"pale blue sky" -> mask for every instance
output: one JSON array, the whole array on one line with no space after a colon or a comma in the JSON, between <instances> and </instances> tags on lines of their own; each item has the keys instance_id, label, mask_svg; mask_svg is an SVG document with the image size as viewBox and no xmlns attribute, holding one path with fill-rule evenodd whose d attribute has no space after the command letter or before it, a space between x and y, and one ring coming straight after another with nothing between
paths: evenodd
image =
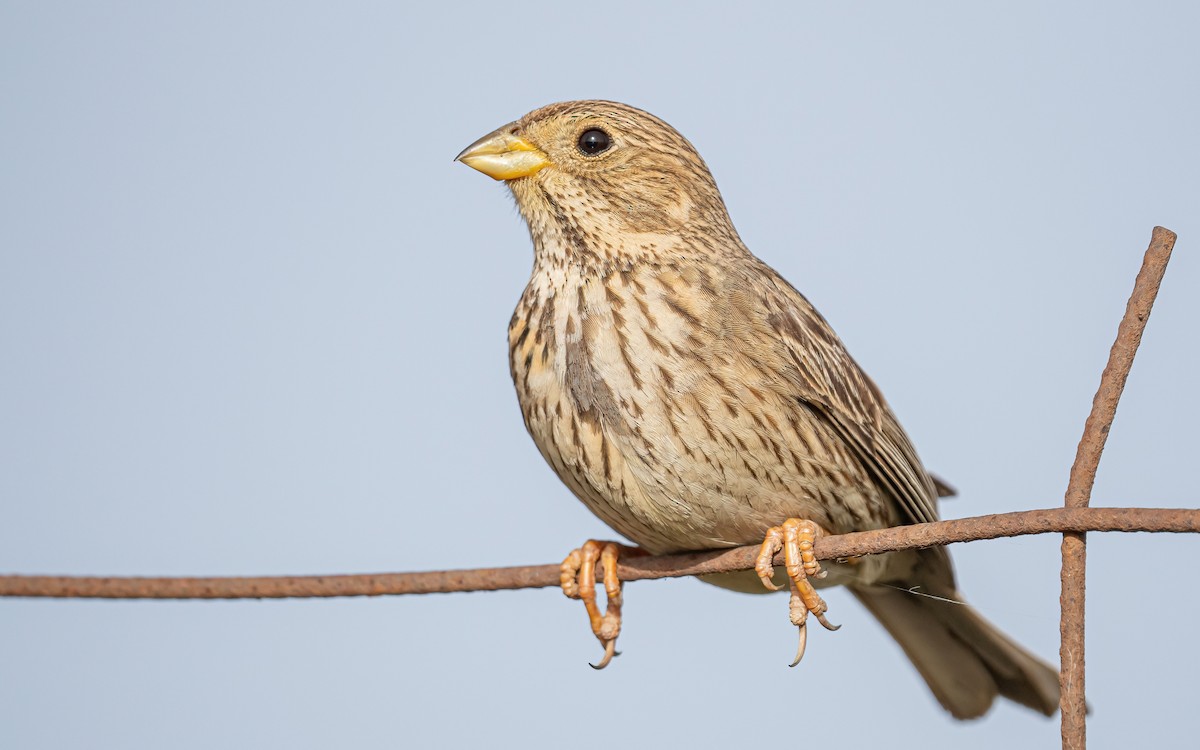
<instances>
[{"instance_id":1,"label":"pale blue sky","mask_svg":"<svg viewBox=\"0 0 1200 750\"><path fill-rule=\"evenodd\" d=\"M505 327L531 266L529 240L503 187L450 160L466 143L541 104L578 97L620 99L660 115L692 140L712 168L743 239L814 301L888 396L930 467L960 488L946 517L1058 505L1089 404L1152 226L1162 223L1181 236L1106 452L1093 501L1099 505L1195 506L1200 239L1197 12L1190 3L967 5L962 3L639 5L619 2L400 7L392 3L0 3L0 571L148 575L368 572L555 562L587 536L612 536L557 481L525 434L507 373ZM687 580L629 585L620 659L601 674L586 667L600 653L579 606L552 590L365 600L224 603L0 601L0 746L5 748L532 747L791 745L1002 748L1055 746L1058 723L1003 704L983 721L959 725L944 715L893 644L845 592L828 596L840 633L814 632L803 667L787 670L795 642L783 598L740 596ZM1195 538L1094 535L1090 542L1088 682L1093 746L1179 747L1194 727ZM1058 540L1050 536L954 547L963 591L993 620L1043 657L1057 660Z\"/></svg>"}]
</instances>

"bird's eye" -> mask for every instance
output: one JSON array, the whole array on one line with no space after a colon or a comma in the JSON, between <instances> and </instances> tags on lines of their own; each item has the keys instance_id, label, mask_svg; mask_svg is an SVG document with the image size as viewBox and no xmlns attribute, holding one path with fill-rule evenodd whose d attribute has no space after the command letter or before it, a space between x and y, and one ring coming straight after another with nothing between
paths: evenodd
<instances>
[{"instance_id":1,"label":"bird's eye","mask_svg":"<svg viewBox=\"0 0 1200 750\"><path fill-rule=\"evenodd\" d=\"M611 145L611 140L609 135L605 131L598 129L590 129L581 134L578 142L578 146L581 152L587 155L595 155L606 151Z\"/></svg>"}]
</instances>

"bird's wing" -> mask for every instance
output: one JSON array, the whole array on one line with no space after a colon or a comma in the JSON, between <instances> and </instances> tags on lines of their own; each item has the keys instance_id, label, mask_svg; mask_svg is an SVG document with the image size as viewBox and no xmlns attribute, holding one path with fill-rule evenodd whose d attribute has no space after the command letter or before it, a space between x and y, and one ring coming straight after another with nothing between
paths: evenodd
<instances>
[{"instance_id":1,"label":"bird's wing","mask_svg":"<svg viewBox=\"0 0 1200 750\"><path fill-rule=\"evenodd\" d=\"M764 265L771 283L762 285L766 332L779 343L785 378L796 391L796 397L816 407L886 489L896 498L911 523L938 521L936 499L938 493L933 480L923 466L912 444L876 386L852 358L827 322L804 297L783 279Z\"/></svg>"}]
</instances>

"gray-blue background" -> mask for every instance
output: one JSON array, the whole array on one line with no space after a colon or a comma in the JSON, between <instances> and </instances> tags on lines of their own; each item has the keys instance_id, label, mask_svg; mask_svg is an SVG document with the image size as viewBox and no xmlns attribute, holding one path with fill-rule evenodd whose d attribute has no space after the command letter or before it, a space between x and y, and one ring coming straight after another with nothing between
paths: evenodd
<instances>
[{"instance_id":1,"label":"gray-blue background","mask_svg":"<svg viewBox=\"0 0 1200 750\"><path fill-rule=\"evenodd\" d=\"M1182 235L1098 476L1096 505L1196 506L1198 203L1197 12L1185 3L783 5L580 3L446 5L255 3L2 3L0 14L0 571L89 574L283 574L409 570L553 562L587 536L611 536L556 480L524 433L507 374L505 326L531 266L530 243L503 187L450 160L468 142L539 105L569 98L619 98L660 115L690 137L712 167L744 240L816 302L887 395L930 466L962 491L943 511L949 517L1059 505L1077 438L1153 224ZM789 745L1017 748L1054 746L1058 724L1004 704L980 723L955 724L941 712L895 646L845 593L828 595L840 633L814 632L803 667L787 670L795 639L782 598L739 596L686 580L629 585L621 657L602 674L586 667L600 653L579 606L552 590L387 599L277 602L0 602L0 746L11 748L514 747ZM1090 554L1088 685L1094 746L1179 747L1195 722L1195 538L1092 536ZM1057 660L1058 539L1051 536L955 547L963 589L986 614L1042 656Z\"/></svg>"}]
</instances>

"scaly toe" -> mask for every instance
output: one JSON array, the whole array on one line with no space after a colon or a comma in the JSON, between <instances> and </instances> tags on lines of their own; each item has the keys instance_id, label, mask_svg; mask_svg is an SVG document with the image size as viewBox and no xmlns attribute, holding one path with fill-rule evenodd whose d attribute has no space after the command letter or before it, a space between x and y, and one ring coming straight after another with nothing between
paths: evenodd
<instances>
[{"instance_id":1,"label":"scaly toe","mask_svg":"<svg viewBox=\"0 0 1200 750\"><path fill-rule=\"evenodd\" d=\"M773 558L783 547L783 531L781 527L771 527L766 533L755 563L755 571L764 587L773 591L779 590L783 587L773 583L774 572Z\"/></svg>"}]
</instances>

